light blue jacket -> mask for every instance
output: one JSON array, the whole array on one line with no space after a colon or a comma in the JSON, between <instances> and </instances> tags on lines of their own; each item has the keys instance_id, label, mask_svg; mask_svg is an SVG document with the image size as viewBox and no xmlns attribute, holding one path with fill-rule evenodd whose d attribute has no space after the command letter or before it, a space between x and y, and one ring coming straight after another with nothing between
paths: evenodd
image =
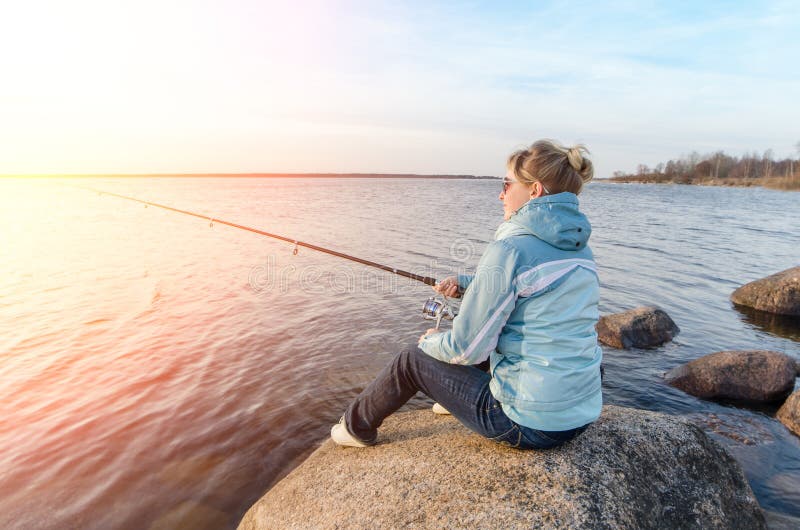
<instances>
[{"instance_id":1,"label":"light blue jacket","mask_svg":"<svg viewBox=\"0 0 800 530\"><path fill-rule=\"evenodd\" d=\"M558 431L576 428L596 420L602 408L600 369L602 354L595 329L598 318L599 283L592 253L587 244L591 231L589 220L579 211L577 195L566 192L532 199L501 225L481 258L474 276L459 276L459 284L465 290L460 310L450 331L426 336L420 343L421 349L435 358L449 363L471 365L490 359L491 380L490 390L508 416L518 424L541 430Z\"/></svg>"}]
</instances>

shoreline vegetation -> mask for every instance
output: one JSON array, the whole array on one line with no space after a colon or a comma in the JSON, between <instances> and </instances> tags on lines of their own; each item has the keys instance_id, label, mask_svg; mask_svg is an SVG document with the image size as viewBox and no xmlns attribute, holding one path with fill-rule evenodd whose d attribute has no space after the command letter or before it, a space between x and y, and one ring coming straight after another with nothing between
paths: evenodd
<instances>
[{"instance_id":1,"label":"shoreline vegetation","mask_svg":"<svg viewBox=\"0 0 800 530\"><path fill-rule=\"evenodd\" d=\"M635 173L628 174L617 170L607 182L630 183L682 184L743 187L758 186L781 190L800 191L800 161L790 158L775 160L771 150L767 150L761 155L755 152L738 157L728 155L721 151L703 155L696 152L680 158L657 164L653 169L641 163ZM798 142L798 152L800 152L800 142Z\"/></svg>"},{"instance_id":2,"label":"shoreline vegetation","mask_svg":"<svg viewBox=\"0 0 800 530\"><path fill-rule=\"evenodd\" d=\"M462 179L485 180L497 180L501 177L493 176L459 175L441 174L393 174L371 173L153 173L131 174L109 174L44 174L26 175L0 174L0 178L129 178L176 177L199 178L336 178L388 178L423 179Z\"/></svg>"}]
</instances>

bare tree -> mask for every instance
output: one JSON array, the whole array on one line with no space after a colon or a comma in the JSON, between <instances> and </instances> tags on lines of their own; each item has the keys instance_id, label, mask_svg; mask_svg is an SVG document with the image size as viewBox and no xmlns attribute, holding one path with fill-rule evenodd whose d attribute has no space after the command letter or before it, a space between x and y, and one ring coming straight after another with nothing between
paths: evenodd
<instances>
[{"instance_id":1,"label":"bare tree","mask_svg":"<svg viewBox=\"0 0 800 530\"><path fill-rule=\"evenodd\" d=\"M725 155L723 151L718 151L713 154L712 158L714 169L714 178L718 180L719 176L720 164Z\"/></svg>"},{"instance_id":2,"label":"bare tree","mask_svg":"<svg viewBox=\"0 0 800 530\"><path fill-rule=\"evenodd\" d=\"M694 168L702 159L700 155L697 151L693 151L688 155L687 160L689 165L689 169L693 171Z\"/></svg>"},{"instance_id":3,"label":"bare tree","mask_svg":"<svg viewBox=\"0 0 800 530\"><path fill-rule=\"evenodd\" d=\"M635 172L628 174L620 171L614 173L616 177L643 181L689 183L711 179L730 179L735 186L740 179L746 179L749 183L755 181L750 179L773 179L778 175L785 175L792 186L800 185L800 174L796 173L800 166L800 161L793 155L777 160L772 149L767 149L762 152L754 151L746 152L740 157L729 155L722 150L702 155L695 151L664 163L660 162L652 167L642 164L637 165ZM800 141L793 145L800 155ZM776 182L767 182L767 185L775 185L780 183Z\"/></svg>"},{"instance_id":4,"label":"bare tree","mask_svg":"<svg viewBox=\"0 0 800 530\"><path fill-rule=\"evenodd\" d=\"M771 148L764 151L763 158L765 170L764 176L767 178L771 177L773 152Z\"/></svg>"}]
</instances>

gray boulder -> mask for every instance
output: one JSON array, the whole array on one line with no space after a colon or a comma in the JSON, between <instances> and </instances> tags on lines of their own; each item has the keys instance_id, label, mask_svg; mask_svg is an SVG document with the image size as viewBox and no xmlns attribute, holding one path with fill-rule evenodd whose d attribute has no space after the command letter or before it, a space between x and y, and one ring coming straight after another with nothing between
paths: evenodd
<instances>
[{"instance_id":1,"label":"gray boulder","mask_svg":"<svg viewBox=\"0 0 800 530\"><path fill-rule=\"evenodd\" d=\"M795 434L800 436L800 389L792 394L784 403L778 411L776 417L782 423Z\"/></svg>"},{"instance_id":2,"label":"gray boulder","mask_svg":"<svg viewBox=\"0 0 800 530\"><path fill-rule=\"evenodd\" d=\"M665 311L655 307L640 307L624 312L601 317L596 327L599 341L607 345L617 348L626 349L634 347L639 348L646 348L658 346L673 339L680 331L678 327Z\"/></svg>"},{"instance_id":3,"label":"gray boulder","mask_svg":"<svg viewBox=\"0 0 800 530\"><path fill-rule=\"evenodd\" d=\"M378 445L363 449L336 447L329 440L250 508L239 525L239 530L347 528L490 528L697 528L754 529L765 528L765 520L740 467L726 451L693 424L664 414L606 405L600 419L576 439L559 448L545 451L522 451L498 445L467 430L457 420L432 414L429 410L395 414L383 422Z\"/></svg>"},{"instance_id":4,"label":"gray boulder","mask_svg":"<svg viewBox=\"0 0 800 530\"><path fill-rule=\"evenodd\" d=\"M767 277L744 285L733 292L730 299L733 303L772 313L795 316L800 316L800 265L780 272Z\"/></svg>"},{"instance_id":5,"label":"gray boulder","mask_svg":"<svg viewBox=\"0 0 800 530\"><path fill-rule=\"evenodd\" d=\"M705 399L725 399L765 403L784 400L793 390L795 378L797 374L794 360L783 353L763 350L751 351L722 351L707 355L675 368L664 374L667 383L692 395Z\"/></svg>"}]
</instances>

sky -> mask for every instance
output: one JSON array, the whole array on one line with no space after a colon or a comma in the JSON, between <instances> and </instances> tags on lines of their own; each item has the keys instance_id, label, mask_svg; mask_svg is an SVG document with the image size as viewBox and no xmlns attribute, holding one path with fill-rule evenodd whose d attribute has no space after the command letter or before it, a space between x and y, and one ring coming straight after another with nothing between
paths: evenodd
<instances>
[{"instance_id":1,"label":"sky","mask_svg":"<svg viewBox=\"0 0 800 530\"><path fill-rule=\"evenodd\" d=\"M326 172L503 175L508 154L541 138L588 145L599 178L684 155L722 150L735 155L772 149L777 158L800 156L795 147L800 140L800 1L432 2L281 2L246 0L128 0L28 0L0 4L0 174Z\"/></svg>"}]
</instances>

